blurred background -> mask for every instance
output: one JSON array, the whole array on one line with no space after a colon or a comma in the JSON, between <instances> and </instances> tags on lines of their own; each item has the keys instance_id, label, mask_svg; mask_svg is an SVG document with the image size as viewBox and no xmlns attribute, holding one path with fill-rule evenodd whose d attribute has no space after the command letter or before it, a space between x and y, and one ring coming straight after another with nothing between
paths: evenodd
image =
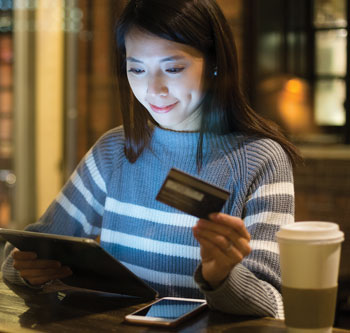
<instances>
[{"instance_id":1,"label":"blurred background","mask_svg":"<svg viewBox=\"0 0 350 333\"><path fill-rule=\"evenodd\" d=\"M21 229L38 218L53 199L79 161L103 132L122 123L117 107L113 69L114 42L113 29L116 18L125 4L126 0L0 0L0 227ZM296 220L327 220L339 223L349 243L350 237L350 81L349 65L350 49L349 0L218 0L232 27L238 48L242 86L252 106L261 114L278 123L289 138L299 147L306 163L295 170L296 208ZM347 244L343 249L341 275L350 276L350 250Z\"/></svg>"}]
</instances>

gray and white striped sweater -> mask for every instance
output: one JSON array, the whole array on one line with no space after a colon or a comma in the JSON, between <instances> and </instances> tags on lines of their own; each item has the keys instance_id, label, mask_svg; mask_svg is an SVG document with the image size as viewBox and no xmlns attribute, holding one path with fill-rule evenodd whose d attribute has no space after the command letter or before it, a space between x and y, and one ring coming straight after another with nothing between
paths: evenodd
<instances>
[{"instance_id":1,"label":"gray and white striped sweater","mask_svg":"<svg viewBox=\"0 0 350 333\"><path fill-rule=\"evenodd\" d=\"M198 298L206 298L210 307L228 313L283 317L283 307L280 292L279 254L275 236L281 225L294 222L294 194L292 168L288 158L280 145L269 139L255 139L235 134L207 137L204 142L203 167L197 175L196 151L199 134L195 133L169 131L156 127L149 145L134 164L130 164L124 155L124 136L122 126L106 133L88 152L62 190L39 221L28 226L26 230L94 238L100 236L101 244L106 250L159 292L160 296L172 296ZM239 263L219 288L210 290L201 275L199 246L192 234L192 228L196 222L195 218L155 200L156 195L167 174L172 166L229 190L231 194L222 211L231 215L241 217L251 235L252 253ZM24 283L12 266L12 258L8 256L2 267L4 278L15 283ZM12 247L7 245L7 254Z\"/></svg>"}]
</instances>

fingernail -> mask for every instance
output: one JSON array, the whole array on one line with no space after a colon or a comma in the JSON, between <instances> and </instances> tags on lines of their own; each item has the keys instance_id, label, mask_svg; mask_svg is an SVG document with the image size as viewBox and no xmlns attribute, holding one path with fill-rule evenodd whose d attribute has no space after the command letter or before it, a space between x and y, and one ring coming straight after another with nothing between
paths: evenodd
<instances>
[{"instance_id":1,"label":"fingernail","mask_svg":"<svg viewBox=\"0 0 350 333\"><path fill-rule=\"evenodd\" d=\"M216 213L211 213L209 216L210 219L218 219L220 217L220 213L214 212Z\"/></svg>"}]
</instances>

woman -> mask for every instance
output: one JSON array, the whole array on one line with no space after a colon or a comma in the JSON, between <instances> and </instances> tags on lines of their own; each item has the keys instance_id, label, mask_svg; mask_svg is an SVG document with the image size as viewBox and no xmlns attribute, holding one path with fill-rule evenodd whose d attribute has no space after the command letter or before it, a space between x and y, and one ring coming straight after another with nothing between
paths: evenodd
<instances>
[{"instance_id":1,"label":"woman","mask_svg":"<svg viewBox=\"0 0 350 333\"><path fill-rule=\"evenodd\" d=\"M298 158L294 148L275 128L262 119L247 106L239 89L236 51L229 26L214 0L130 0L116 26L117 52L117 73L120 103L124 125L105 134L87 154L58 196L38 223L28 226L27 230L96 238L100 236L102 246L163 296L206 298L211 308L230 313L264 316L284 317L280 292L279 257L274 234L282 224L293 222L294 203L292 165ZM172 166L229 190L231 194L221 213L212 214L208 220L197 220L155 200L156 194ZM70 270L54 261L41 260L33 253L19 251L8 246L7 253L11 252L3 266L4 277L12 282L39 285L71 274Z\"/></svg>"}]
</instances>

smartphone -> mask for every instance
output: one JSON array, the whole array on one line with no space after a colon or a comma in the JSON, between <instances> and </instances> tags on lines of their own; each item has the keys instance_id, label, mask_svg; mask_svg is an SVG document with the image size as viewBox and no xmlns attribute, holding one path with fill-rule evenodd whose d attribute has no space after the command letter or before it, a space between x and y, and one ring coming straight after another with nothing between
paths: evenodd
<instances>
[{"instance_id":1,"label":"smartphone","mask_svg":"<svg viewBox=\"0 0 350 333\"><path fill-rule=\"evenodd\" d=\"M171 297L165 297L160 299L159 299L148 305L130 314L125 316L125 320L131 323L152 325L169 326L174 327L186 319L202 310L207 306L207 302L202 299L179 298Z\"/></svg>"}]
</instances>

